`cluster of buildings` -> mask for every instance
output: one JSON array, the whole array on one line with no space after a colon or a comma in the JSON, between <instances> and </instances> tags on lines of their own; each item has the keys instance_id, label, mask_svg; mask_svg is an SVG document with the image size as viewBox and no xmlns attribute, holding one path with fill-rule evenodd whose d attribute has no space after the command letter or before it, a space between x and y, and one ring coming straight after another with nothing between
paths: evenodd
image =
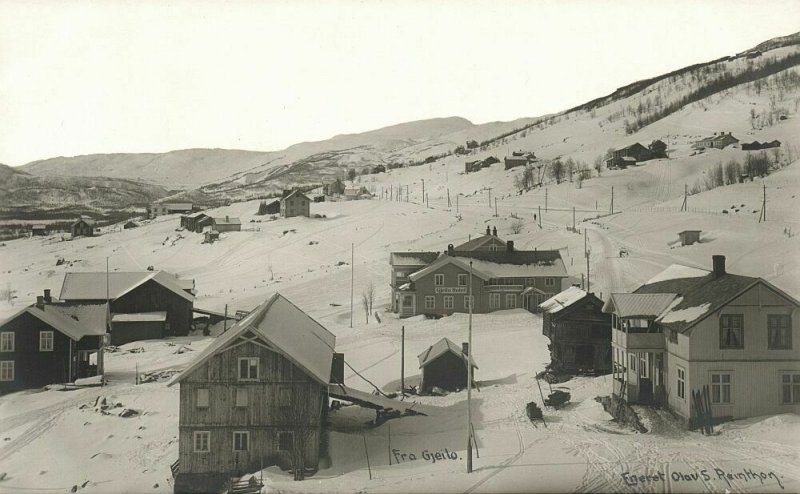
<instances>
[{"instance_id":1,"label":"cluster of buildings","mask_svg":"<svg viewBox=\"0 0 800 494\"><path fill-rule=\"evenodd\" d=\"M504 166L506 170L516 167L521 166L526 166L531 163L535 162L537 159L535 153L526 151L514 151L511 156L504 157Z\"/></svg>"},{"instance_id":2,"label":"cluster of buildings","mask_svg":"<svg viewBox=\"0 0 800 494\"><path fill-rule=\"evenodd\" d=\"M617 169L635 165L640 162L658 158L667 158L666 150L667 146L662 140L655 140L647 147L637 142L623 148L613 150L612 155L606 159L606 167L610 169Z\"/></svg>"},{"instance_id":3,"label":"cluster of buildings","mask_svg":"<svg viewBox=\"0 0 800 494\"><path fill-rule=\"evenodd\" d=\"M490 156L482 160L465 161L465 173L475 172L488 167L496 163L500 163L499 159L493 156Z\"/></svg>"}]
</instances>

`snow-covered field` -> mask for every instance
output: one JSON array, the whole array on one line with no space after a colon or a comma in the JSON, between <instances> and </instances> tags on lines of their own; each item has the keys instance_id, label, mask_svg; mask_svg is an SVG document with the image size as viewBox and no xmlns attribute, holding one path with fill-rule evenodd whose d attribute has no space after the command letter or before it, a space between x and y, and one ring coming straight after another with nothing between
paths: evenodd
<instances>
[{"instance_id":1,"label":"snow-covered field","mask_svg":"<svg viewBox=\"0 0 800 494\"><path fill-rule=\"evenodd\" d=\"M800 120L793 118L756 132L746 122L749 105L765 105L768 96L731 91L703 103L712 112L694 105L627 138L614 133L593 134L580 130L595 123L585 114L512 143L547 158L568 154L588 161L608 147L670 135L671 160L654 160L628 170L608 171L577 186L568 182L520 194L514 190L511 172L499 166L463 175L464 159L451 157L437 163L361 178L375 192L408 185L410 202L384 200L314 203L311 211L325 218L270 219L256 216L258 202L245 202L214 210L212 216L240 216L247 231L224 233L220 242L204 246L201 235L176 231L178 216L161 217L133 230L109 229L99 237L62 241L59 236L14 240L0 247L0 289L17 297L0 303L0 319L15 313L48 287L57 295L66 271L105 270L141 270L151 266L196 279L198 295L194 306L215 310L249 310L278 290L337 335L337 347L351 367L378 386L396 390L400 378L400 326L406 327L405 366L408 383L418 375L417 354L444 335L457 343L467 338L467 318L460 314L434 321L415 318L400 321L389 313L389 252L396 250L443 250L493 226L519 249L560 249L571 276L585 275L584 241L589 248L591 290L602 295L634 288L675 262L710 270L712 254L725 254L729 272L763 277L796 297L800 296L800 165L796 161L762 180L723 187L689 196L689 212L679 212L685 183L691 186L711 164L745 154L734 148L691 156L690 140L717 130L731 130L742 139L791 141L800 135ZM333 413L332 464L301 484L273 468L264 473L268 489L312 492L353 491L411 492L536 491L800 491L800 417L788 414L726 423L713 438L677 428L665 415L643 409L643 420L651 431L644 435L616 425L593 397L610 394L610 377L576 378L560 385L572 392L572 404L560 410L545 410L546 425L527 421L524 404L542 401L534 375L548 363L547 340L541 334L541 317L518 310L475 316L473 352L482 386L473 395L473 416L480 456L472 474L465 474L466 408L464 391L437 398L410 398L442 408L435 414L394 419L378 427L366 426L373 413L349 406ZM67 390L28 391L0 397L0 486L0 491L83 492L171 492L169 465L177 458L178 391L161 381L134 385L135 372L180 371L211 338L186 338L132 343L107 356L108 387ZM374 283L382 322L365 322L358 300L369 283ZM680 248L676 233L689 229L702 230L700 243ZM349 369L345 375L347 385L369 391L370 385ZM757 222L766 183L768 222ZM512 212L525 223L520 234L511 234ZM349 312L351 273L355 281L355 312ZM567 230L576 207L577 234ZM445 450L444 459L431 461L425 457ZM128 418L117 414L126 408L140 412ZM113 404L105 410L96 404L99 397ZM613 186L615 215L608 217ZM422 178L430 206L423 206ZM365 463L367 445L372 479Z\"/></svg>"}]
</instances>

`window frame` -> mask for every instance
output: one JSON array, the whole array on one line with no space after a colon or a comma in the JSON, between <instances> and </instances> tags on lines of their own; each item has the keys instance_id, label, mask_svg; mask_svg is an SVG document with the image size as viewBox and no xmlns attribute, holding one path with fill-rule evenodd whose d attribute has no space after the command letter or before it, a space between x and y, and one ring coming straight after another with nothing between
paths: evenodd
<instances>
[{"instance_id":1,"label":"window frame","mask_svg":"<svg viewBox=\"0 0 800 494\"><path fill-rule=\"evenodd\" d=\"M800 371L780 371L781 381L780 380L781 390L781 405L795 406L800 405ZM787 387L788 389L789 401L785 400Z\"/></svg>"},{"instance_id":2,"label":"window frame","mask_svg":"<svg viewBox=\"0 0 800 494\"><path fill-rule=\"evenodd\" d=\"M193 453L210 453L211 448L210 447L211 431L207 430L200 431L193 431ZM198 438L205 436L205 449L198 449ZM201 440L201 446L203 445Z\"/></svg>"},{"instance_id":3,"label":"window frame","mask_svg":"<svg viewBox=\"0 0 800 494\"><path fill-rule=\"evenodd\" d=\"M686 372L684 368L680 366L676 366L677 372L677 388L676 390L678 398L679 398L685 401L686 377Z\"/></svg>"},{"instance_id":4,"label":"window frame","mask_svg":"<svg viewBox=\"0 0 800 494\"><path fill-rule=\"evenodd\" d=\"M443 298L443 305L444 309L450 309L450 310L454 309L454 296L452 295L445 295Z\"/></svg>"},{"instance_id":5,"label":"window frame","mask_svg":"<svg viewBox=\"0 0 800 494\"><path fill-rule=\"evenodd\" d=\"M726 350L730 349L735 350L740 350L744 349L744 314L721 314L719 321L719 348L722 350ZM726 331L735 331L739 331L740 346L733 346L725 344L725 339ZM741 325L737 328L731 325L730 321L739 321ZM725 325L724 321L726 321L728 325Z\"/></svg>"},{"instance_id":6,"label":"window frame","mask_svg":"<svg viewBox=\"0 0 800 494\"><path fill-rule=\"evenodd\" d=\"M234 408L247 408L249 405L249 395L247 387L240 386L235 388L234 395Z\"/></svg>"},{"instance_id":7,"label":"window frame","mask_svg":"<svg viewBox=\"0 0 800 494\"><path fill-rule=\"evenodd\" d=\"M235 453L248 452L250 443L250 431L244 430L237 431L232 431L232 451ZM245 438L244 448L237 448L237 436ZM241 447L241 440L239 445Z\"/></svg>"},{"instance_id":8,"label":"window frame","mask_svg":"<svg viewBox=\"0 0 800 494\"><path fill-rule=\"evenodd\" d=\"M545 277L544 280L544 286L547 287L553 287L556 285L554 277Z\"/></svg>"},{"instance_id":9,"label":"window frame","mask_svg":"<svg viewBox=\"0 0 800 494\"><path fill-rule=\"evenodd\" d=\"M767 314L768 349L773 350L792 350L792 319L790 314ZM772 322L777 319L784 319L788 320L788 324L786 327L780 326L776 329L784 330L785 334L786 346L777 346L773 345L773 329L775 329Z\"/></svg>"},{"instance_id":10,"label":"window frame","mask_svg":"<svg viewBox=\"0 0 800 494\"><path fill-rule=\"evenodd\" d=\"M468 284L468 274L466 273L459 273L457 276L457 282L458 286L467 286ZM462 282L463 279L463 284Z\"/></svg>"},{"instance_id":11,"label":"window frame","mask_svg":"<svg viewBox=\"0 0 800 494\"><path fill-rule=\"evenodd\" d=\"M733 404L733 373L729 371L712 371L710 374L711 386L710 384L711 398L711 403L715 405L721 405L725 406ZM724 392L727 388L727 401L723 401L724 396ZM715 376L719 376L719 381L715 383L714 380ZM722 377L728 376L728 380L726 383Z\"/></svg>"},{"instance_id":12,"label":"window frame","mask_svg":"<svg viewBox=\"0 0 800 494\"><path fill-rule=\"evenodd\" d=\"M0 352L7 353L11 353L15 352L15 332L11 331L5 332L0 332ZM10 341L10 345L6 349L6 343Z\"/></svg>"},{"instance_id":13,"label":"window frame","mask_svg":"<svg viewBox=\"0 0 800 494\"><path fill-rule=\"evenodd\" d=\"M443 273L435 273L434 276L434 286L444 286L444 281L445 277Z\"/></svg>"},{"instance_id":14,"label":"window frame","mask_svg":"<svg viewBox=\"0 0 800 494\"><path fill-rule=\"evenodd\" d=\"M464 309L470 309L471 306L474 311L474 295L464 295L463 301L464 305Z\"/></svg>"},{"instance_id":15,"label":"window frame","mask_svg":"<svg viewBox=\"0 0 800 494\"><path fill-rule=\"evenodd\" d=\"M15 382L15 360L5 360L0 362L0 382ZM8 373L10 377L6 377L6 373Z\"/></svg>"},{"instance_id":16,"label":"window frame","mask_svg":"<svg viewBox=\"0 0 800 494\"><path fill-rule=\"evenodd\" d=\"M517 308L517 298L516 294L511 293L507 293L506 295L505 293L505 308L508 309L512 309ZM512 304L508 304L510 300L514 300Z\"/></svg>"},{"instance_id":17,"label":"window frame","mask_svg":"<svg viewBox=\"0 0 800 494\"><path fill-rule=\"evenodd\" d=\"M436 304L435 303L436 299L435 295L426 295L424 299L424 307L426 310L430 310L435 309Z\"/></svg>"},{"instance_id":18,"label":"window frame","mask_svg":"<svg viewBox=\"0 0 800 494\"><path fill-rule=\"evenodd\" d=\"M276 439L277 441L277 451L282 452L290 452L292 447L294 443L294 431L278 431ZM282 435L287 435L291 437L290 444L289 448L283 450L281 443L281 439Z\"/></svg>"},{"instance_id":19,"label":"window frame","mask_svg":"<svg viewBox=\"0 0 800 494\"><path fill-rule=\"evenodd\" d=\"M502 300L501 299L501 294L499 293L494 292L489 294L489 309L500 309Z\"/></svg>"},{"instance_id":20,"label":"window frame","mask_svg":"<svg viewBox=\"0 0 800 494\"><path fill-rule=\"evenodd\" d=\"M54 352L54 331L39 331L39 352ZM49 341L49 348L44 342Z\"/></svg>"},{"instance_id":21,"label":"window frame","mask_svg":"<svg viewBox=\"0 0 800 494\"><path fill-rule=\"evenodd\" d=\"M196 393L195 406L197 408L210 408L210 388L198 388ZM201 400L201 396L205 395L205 404L203 404L203 400Z\"/></svg>"},{"instance_id":22,"label":"window frame","mask_svg":"<svg viewBox=\"0 0 800 494\"><path fill-rule=\"evenodd\" d=\"M637 369L636 365L638 356L635 352L628 353L629 357L629 363L628 361L630 371L636 373Z\"/></svg>"},{"instance_id":23,"label":"window frame","mask_svg":"<svg viewBox=\"0 0 800 494\"><path fill-rule=\"evenodd\" d=\"M237 375L238 381L258 381L260 377L260 357L239 357L237 363L238 361ZM255 367L256 373L255 371L256 377L251 377L250 375L251 365L248 365L248 377L242 377L242 361L246 361L250 362L255 361L256 363Z\"/></svg>"}]
</instances>

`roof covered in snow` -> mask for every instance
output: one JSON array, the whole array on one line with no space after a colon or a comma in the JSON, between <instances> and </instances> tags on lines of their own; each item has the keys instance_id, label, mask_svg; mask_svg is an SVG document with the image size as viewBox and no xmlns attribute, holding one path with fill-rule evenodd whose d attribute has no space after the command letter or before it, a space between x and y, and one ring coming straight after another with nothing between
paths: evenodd
<instances>
[{"instance_id":1,"label":"roof covered in snow","mask_svg":"<svg viewBox=\"0 0 800 494\"><path fill-rule=\"evenodd\" d=\"M166 321L167 313L166 311L157 311L153 312L136 313L126 314L120 313L112 315L112 322L159 322Z\"/></svg>"},{"instance_id":2,"label":"roof covered in snow","mask_svg":"<svg viewBox=\"0 0 800 494\"><path fill-rule=\"evenodd\" d=\"M442 255L433 263L420 270L409 275L410 280L415 281L435 271L445 264L454 264L468 272L471 261L473 275L484 280L505 277L566 277L567 273L559 251L514 251L455 251L453 255Z\"/></svg>"},{"instance_id":3,"label":"roof covered in snow","mask_svg":"<svg viewBox=\"0 0 800 494\"><path fill-rule=\"evenodd\" d=\"M220 336L211 344L180 374L170 381L170 385L180 381L200 367L204 363L218 353L224 350L239 337L250 331L302 369L311 377L323 384L327 385L330 379L331 367L335 344L335 336L316 321L280 294L276 293Z\"/></svg>"},{"instance_id":4,"label":"roof covered in snow","mask_svg":"<svg viewBox=\"0 0 800 494\"><path fill-rule=\"evenodd\" d=\"M494 235L490 234L484 234L478 237L477 237L455 247L455 251L471 251L476 249L480 247L493 240L496 240L500 245L505 246L506 242L502 240L498 237Z\"/></svg>"},{"instance_id":5,"label":"roof covered in snow","mask_svg":"<svg viewBox=\"0 0 800 494\"><path fill-rule=\"evenodd\" d=\"M236 217L213 217L213 223L217 225L241 225L241 220Z\"/></svg>"},{"instance_id":6,"label":"roof covered in snow","mask_svg":"<svg viewBox=\"0 0 800 494\"><path fill-rule=\"evenodd\" d=\"M660 315L672 302L677 295L673 293L654 293L650 294L628 293L612 293L610 298L603 307L603 312L613 312L620 317L631 317L654 318Z\"/></svg>"},{"instance_id":7,"label":"roof covered in snow","mask_svg":"<svg viewBox=\"0 0 800 494\"><path fill-rule=\"evenodd\" d=\"M146 271L142 272L69 272L65 274L59 299L64 300L104 300L108 297L111 301L122 296L148 281L152 280L187 300L193 301L195 297L185 291L183 287L176 280L175 275L161 271ZM108 291L106 280L108 276Z\"/></svg>"},{"instance_id":8,"label":"roof covered in snow","mask_svg":"<svg viewBox=\"0 0 800 494\"><path fill-rule=\"evenodd\" d=\"M650 284L662 281L677 279L702 277L708 275L710 271L678 264L673 264L656 275L644 284Z\"/></svg>"},{"instance_id":9,"label":"roof covered in snow","mask_svg":"<svg viewBox=\"0 0 800 494\"><path fill-rule=\"evenodd\" d=\"M440 253L436 252L392 252L390 255L390 264L393 266L426 266L434 261L439 257Z\"/></svg>"},{"instance_id":10,"label":"roof covered in snow","mask_svg":"<svg viewBox=\"0 0 800 494\"><path fill-rule=\"evenodd\" d=\"M20 311L2 323L3 325L26 313L35 317L75 341L79 340L85 336L100 336L106 333L105 320L105 304L90 304L79 306L64 306L60 304L45 304L42 308L32 305Z\"/></svg>"},{"instance_id":11,"label":"roof covered in snow","mask_svg":"<svg viewBox=\"0 0 800 494\"><path fill-rule=\"evenodd\" d=\"M419 367L422 368L435 360L442 355L448 352L452 353L463 360L464 358L461 347L447 338L443 338L418 355L419 363ZM478 367L470 354L469 359L473 367L478 368Z\"/></svg>"},{"instance_id":12,"label":"roof covered in snow","mask_svg":"<svg viewBox=\"0 0 800 494\"><path fill-rule=\"evenodd\" d=\"M538 308L550 313L555 313L585 298L589 293L577 287L571 287L540 303Z\"/></svg>"}]
</instances>

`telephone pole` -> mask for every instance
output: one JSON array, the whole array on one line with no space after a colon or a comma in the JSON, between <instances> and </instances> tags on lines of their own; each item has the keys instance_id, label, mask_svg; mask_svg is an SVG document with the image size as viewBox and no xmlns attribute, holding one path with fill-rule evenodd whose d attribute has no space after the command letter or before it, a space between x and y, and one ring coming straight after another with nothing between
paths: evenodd
<instances>
[{"instance_id":1,"label":"telephone pole","mask_svg":"<svg viewBox=\"0 0 800 494\"><path fill-rule=\"evenodd\" d=\"M491 188L488 188L488 204L491 209L491 202L492 204L491 197Z\"/></svg>"},{"instance_id":2,"label":"telephone pole","mask_svg":"<svg viewBox=\"0 0 800 494\"><path fill-rule=\"evenodd\" d=\"M766 220L766 186L764 183L763 188L763 192L762 209L759 218L759 223L763 221L765 222Z\"/></svg>"},{"instance_id":3,"label":"telephone pole","mask_svg":"<svg viewBox=\"0 0 800 494\"><path fill-rule=\"evenodd\" d=\"M588 229L584 227L584 249L586 261L586 291L589 292L590 288L590 265L588 249Z\"/></svg>"},{"instance_id":4,"label":"telephone pole","mask_svg":"<svg viewBox=\"0 0 800 494\"><path fill-rule=\"evenodd\" d=\"M575 215L575 213L576 211L574 205L573 207L573 227L573 232L577 231L576 230Z\"/></svg>"},{"instance_id":5,"label":"telephone pole","mask_svg":"<svg viewBox=\"0 0 800 494\"><path fill-rule=\"evenodd\" d=\"M404 347L405 331L404 324L401 328L401 399L403 399L405 395L404 394L405 389L404 382Z\"/></svg>"},{"instance_id":6,"label":"telephone pole","mask_svg":"<svg viewBox=\"0 0 800 494\"><path fill-rule=\"evenodd\" d=\"M688 209L687 201L688 193L688 184L685 184L684 198L683 201L680 211L687 211Z\"/></svg>"},{"instance_id":7,"label":"telephone pole","mask_svg":"<svg viewBox=\"0 0 800 494\"><path fill-rule=\"evenodd\" d=\"M542 228L541 217L542 217L541 212L541 206L538 206L538 221L540 230Z\"/></svg>"},{"instance_id":8,"label":"telephone pole","mask_svg":"<svg viewBox=\"0 0 800 494\"><path fill-rule=\"evenodd\" d=\"M611 194L610 213L613 214L614 212L614 188L612 185L611 190Z\"/></svg>"},{"instance_id":9,"label":"telephone pole","mask_svg":"<svg viewBox=\"0 0 800 494\"><path fill-rule=\"evenodd\" d=\"M548 209L548 190L549 189L545 188L545 210L547 213Z\"/></svg>"},{"instance_id":10,"label":"telephone pole","mask_svg":"<svg viewBox=\"0 0 800 494\"><path fill-rule=\"evenodd\" d=\"M425 180L423 179L421 179L422 185L422 196L423 200L425 200L427 196L426 197L425 190Z\"/></svg>"},{"instance_id":11,"label":"telephone pole","mask_svg":"<svg viewBox=\"0 0 800 494\"><path fill-rule=\"evenodd\" d=\"M473 274L472 261L470 261L470 274L469 297L469 314L468 337L466 361L468 378L467 381L467 405L468 411L467 416L468 420L467 427L467 473L472 473L472 434L471 411L472 368L471 362L472 344L472 324L473 302L473 292L472 288L473 282Z\"/></svg>"},{"instance_id":12,"label":"telephone pole","mask_svg":"<svg viewBox=\"0 0 800 494\"><path fill-rule=\"evenodd\" d=\"M498 214L497 199L495 196L495 215L493 216L497 217L499 216Z\"/></svg>"},{"instance_id":13,"label":"telephone pole","mask_svg":"<svg viewBox=\"0 0 800 494\"><path fill-rule=\"evenodd\" d=\"M353 326L353 311L354 289L354 243L351 243L351 286L350 309L351 307L350 316L350 328L354 327Z\"/></svg>"}]
</instances>

